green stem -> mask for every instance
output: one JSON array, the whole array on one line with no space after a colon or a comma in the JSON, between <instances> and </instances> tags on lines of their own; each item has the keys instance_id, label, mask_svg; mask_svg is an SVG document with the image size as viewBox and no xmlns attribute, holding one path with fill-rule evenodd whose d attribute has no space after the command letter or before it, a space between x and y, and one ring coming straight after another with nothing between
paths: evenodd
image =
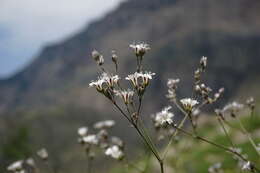
<instances>
[{"instance_id":1,"label":"green stem","mask_svg":"<svg viewBox=\"0 0 260 173\"><path fill-rule=\"evenodd\" d=\"M178 126L172 126L177 129L186 135L191 137L195 139L197 139L201 141L205 142L212 145L216 147L224 150L233 154L237 156L241 159L246 162L248 162L248 160L241 154L231 149L220 144L218 144L212 141L210 141L204 138L197 135L193 135L193 134L189 132L177 127ZM259 169L255 167L253 168L257 171L259 171ZM249 161L252 163L254 162ZM254 163L253 165L255 165Z\"/></svg>"},{"instance_id":2,"label":"green stem","mask_svg":"<svg viewBox=\"0 0 260 173\"><path fill-rule=\"evenodd\" d=\"M163 160L164 160L166 156L173 141L174 137L178 134L178 130L176 130L172 135L170 138L170 139L163 153L163 158L162 156ZM180 123L178 127L178 128L182 128L188 116L188 114L185 114L185 116Z\"/></svg>"},{"instance_id":3,"label":"green stem","mask_svg":"<svg viewBox=\"0 0 260 173\"><path fill-rule=\"evenodd\" d=\"M237 119L242 130L247 137L253 147L256 151L259 156L260 156L260 152L258 150L256 145L251 136L244 126L243 125L240 119L236 117L236 119Z\"/></svg>"},{"instance_id":4,"label":"green stem","mask_svg":"<svg viewBox=\"0 0 260 173\"><path fill-rule=\"evenodd\" d=\"M217 117L217 119L221 126L224 132L230 143L233 148L235 148L235 146L232 141L231 138L228 133L225 127L223 122L222 121L220 117Z\"/></svg>"}]
</instances>

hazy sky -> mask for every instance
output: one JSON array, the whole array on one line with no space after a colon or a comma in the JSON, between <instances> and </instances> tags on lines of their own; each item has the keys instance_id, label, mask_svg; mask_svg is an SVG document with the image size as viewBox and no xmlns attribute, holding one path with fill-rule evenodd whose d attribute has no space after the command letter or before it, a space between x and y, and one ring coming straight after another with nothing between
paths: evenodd
<instances>
[{"instance_id":1,"label":"hazy sky","mask_svg":"<svg viewBox=\"0 0 260 173\"><path fill-rule=\"evenodd\" d=\"M51 42L56 42L67 37L72 34L78 31L89 23L90 21L103 15L117 6L122 0L0 0L0 77L4 77L9 76L19 70L35 56L44 45Z\"/></svg>"}]
</instances>

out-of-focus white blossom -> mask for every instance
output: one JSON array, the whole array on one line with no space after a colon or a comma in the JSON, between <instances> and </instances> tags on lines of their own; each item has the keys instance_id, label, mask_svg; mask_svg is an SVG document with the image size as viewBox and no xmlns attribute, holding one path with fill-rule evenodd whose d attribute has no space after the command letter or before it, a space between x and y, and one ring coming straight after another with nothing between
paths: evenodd
<instances>
[{"instance_id":1,"label":"out-of-focus white blossom","mask_svg":"<svg viewBox=\"0 0 260 173\"><path fill-rule=\"evenodd\" d=\"M104 120L106 121L102 121L95 123L93 127L96 129L101 129L110 128L114 126L115 125L115 121L113 120Z\"/></svg>"},{"instance_id":2,"label":"out-of-focus white blossom","mask_svg":"<svg viewBox=\"0 0 260 173\"><path fill-rule=\"evenodd\" d=\"M171 109L171 106L167 106L169 107L165 107L161 112L156 113L155 117L154 118L155 124L156 126L160 125L164 125L165 123L172 124L173 122L172 118L174 117L174 114L171 112L168 111Z\"/></svg>"},{"instance_id":3,"label":"out-of-focus white blossom","mask_svg":"<svg viewBox=\"0 0 260 173\"><path fill-rule=\"evenodd\" d=\"M222 164L220 163L216 163L214 164L208 168L208 172L211 173L220 173L220 168L221 170Z\"/></svg>"},{"instance_id":4,"label":"out-of-focus white blossom","mask_svg":"<svg viewBox=\"0 0 260 173\"><path fill-rule=\"evenodd\" d=\"M197 105L199 102L198 101L190 98L183 98L185 99L181 99L180 101L183 106L185 110L189 111L193 111L192 110L196 104Z\"/></svg>"},{"instance_id":5,"label":"out-of-focus white blossom","mask_svg":"<svg viewBox=\"0 0 260 173\"><path fill-rule=\"evenodd\" d=\"M134 51L137 57L143 57L144 54L149 50L150 50L150 48L148 44L144 43L139 43L141 44L132 44L128 45L130 46L130 48L134 49Z\"/></svg>"},{"instance_id":6,"label":"out-of-focus white blossom","mask_svg":"<svg viewBox=\"0 0 260 173\"><path fill-rule=\"evenodd\" d=\"M33 158L29 158L25 160L25 163L30 166L34 168L36 166L35 162Z\"/></svg>"},{"instance_id":7,"label":"out-of-focus white blossom","mask_svg":"<svg viewBox=\"0 0 260 173\"><path fill-rule=\"evenodd\" d=\"M44 148L40 149L38 152L37 150L37 154L41 159L46 160L48 159L48 153L46 149Z\"/></svg>"},{"instance_id":8,"label":"out-of-focus white blossom","mask_svg":"<svg viewBox=\"0 0 260 173\"><path fill-rule=\"evenodd\" d=\"M167 84L168 88L175 88L176 90L177 86L177 85L180 81L180 79L168 79Z\"/></svg>"},{"instance_id":9,"label":"out-of-focus white blossom","mask_svg":"<svg viewBox=\"0 0 260 173\"><path fill-rule=\"evenodd\" d=\"M14 171L12 172L21 171L23 168L23 162L25 161L21 160L17 160L19 161L16 161L9 165L7 168L8 171Z\"/></svg>"},{"instance_id":10,"label":"out-of-focus white blossom","mask_svg":"<svg viewBox=\"0 0 260 173\"><path fill-rule=\"evenodd\" d=\"M252 169L252 165L251 165L250 161L246 162L245 162L242 167L242 170L246 170L251 171Z\"/></svg>"},{"instance_id":11,"label":"out-of-focus white blossom","mask_svg":"<svg viewBox=\"0 0 260 173\"><path fill-rule=\"evenodd\" d=\"M97 145L98 143L98 137L96 135L92 134L85 136L82 138L83 142L88 144Z\"/></svg>"},{"instance_id":12,"label":"out-of-focus white blossom","mask_svg":"<svg viewBox=\"0 0 260 173\"><path fill-rule=\"evenodd\" d=\"M87 135L88 129L87 127L80 127L78 130L78 134L83 137Z\"/></svg>"},{"instance_id":13,"label":"out-of-focus white blossom","mask_svg":"<svg viewBox=\"0 0 260 173\"><path fill-rule=\"evenodd\" d=\"M237 102L233 102L228 104L223 108L223 113L229 113L232 115L230 116L235 116L236 112L237 113L244 108L244 105Z\"/></svg>"},{"instance_id":14,"label":"out-of-focus white blossom","mask_svg":"<svg viewBox=\"0 0 260 173\"><path fill-rule=\"evenodd\" d=\"M123 155L124 155L122 151L123 150L119 150L121 149L116 145L112 145L114 146L109 147L105 152L106 155L110 156L115 159L119 160L122 159Z\"/></svg>"}]
</instances>

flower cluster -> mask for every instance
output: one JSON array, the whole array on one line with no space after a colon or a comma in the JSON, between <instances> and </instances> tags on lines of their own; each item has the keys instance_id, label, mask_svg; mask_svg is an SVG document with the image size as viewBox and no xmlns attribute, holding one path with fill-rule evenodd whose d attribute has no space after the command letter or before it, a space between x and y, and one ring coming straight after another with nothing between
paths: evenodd
<instances>
[{"instance_id":1,"label":"flower cluster","mask_svg":"<svg viewBox=\"0 0 260 173\"><path fill-rule=\"evenodd\" d=\"M94 123L93 128L99 131L95 134L88 133L89 129L89 128L84 126L79 128L78 131L79 138L78 139L79 142L84 148L88 157L93 158L95 155L95 149L103 149L105 154L110 156L113 158L120 160L122 159L124 154L123 153L124 144L122 140L120 138L112 136L113 137L109 137L108 129L112 128L115 124L115 120L103 120L105 121L101 121ZM117 149L115 149L115 146L117 146ZM113 146L112 148L109 146Z\"/></svg>"},{"instance_id":2,"label":"flower cluster","mask_svg":"<svg viewBox=\"0 0 260 173\"><path fill-rule=\"evenodd\" d=\"M168 111L173 107L169 106L167 108L166 106L163 110L162 108L162 111L157 113L153 116L152 115L155 127L159 127L164 125L167 124L172 124L173 122L172 118L174 117L174 114L171 112Z\"/></svg>"},{"instance_id":3,"label":"flower cluster","mask_svg":"<svg viewBox=\"0 0 260 173\"><path fill-rule=\"evenodd\" d=\"M147 51L151 49L150 48L148 44L144 43L139 43L141 44L130 44L130 49L131 47L134 51L137 57L141 57L142 58Z\"/></svg>"},{"instance_id":4,"label":"flower cluster","mask_svg":"<svg viewBox=\"0 0 260 173\"><path fill-rule=\"evenodd\" d=\"M192 112L193 108L198 104L200 103L196 100L189 98L184 98L180 100L181 103L184 109L188 112Z\"/></svg>"},{"instance_id":5,"label":"flower cluster","mask_svg":"<svg viewBox=\"0 0 260 173\"><path fill-rule=\"evenodd\" d=\"M176 95L177 85L180 81L180 79L168 79L167 85L168 87L168 94L166 96L169 100L173 102L176 101Z\"/></svg>"}]
</instances>

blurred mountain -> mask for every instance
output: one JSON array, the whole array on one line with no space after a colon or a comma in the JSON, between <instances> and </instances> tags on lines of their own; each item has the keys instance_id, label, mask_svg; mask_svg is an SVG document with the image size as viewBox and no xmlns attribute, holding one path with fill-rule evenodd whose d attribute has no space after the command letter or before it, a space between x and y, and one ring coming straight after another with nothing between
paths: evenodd
<instances>
[{"instance_id":1,"label":"blurred mountain","mask_svg":"<svg viewBox=\"0 0 260 173\"><path fill-rule=\"evenodd\" d=\"M30 126L44 129L47 127L45 134L60 129L56 134L51 134L54 139L61 132L73 136L74 131L67 128L70 124L75 129L81 124L80 120L84 117L84 123L89 124L97 120L105 118L119 119L110 103L100 95L92 88L88 88L88 83L96 78L98 70L95 63L90 56L91 51L95 48L105 56L105 67L112 70L111 55L111 50L116 50L119 57L119 70L123 77L135 71L135 57L133 51L129 49L129 44L135 41L145 41L151 45L151 49L144 58L145 69L157 73L145 98L144 111L149 114L168 104L164 97L167 91L166 82L168 78L181 78L179 93L182 97L190 97L193 72L198 64L199 59L203 56L207 56L209 61L208 68L204 78L214 90L222 86L226 88L225 96L226 100L241 92L244 96L254 95L258 90L249 90L244 86L251 85L260 86L259 78L260 74L260 9L260 0L254 0L195 0L129 0L121 4L118 9L111 12L104 17L94 22L77 34L59 43L47 46L42 50L32 63L19 73L8 79L0 81L0 112L4 115L10 115L9 117L26 115L28 122L36 122L35 117L40 116L37 121L39 127L35 124ZM54 123L57 115L66 115L59 121L65 125L61 127ZM42 121L46 126L41 125ZM66 139L61 139L65 143Z\"/></svg>"},{"instance_id":2,"label":"blurred mountain","mask_svg":"<svg viewBox=\"0 0 260 173\"><path fill-rule=\"evenodd\" d=\"M213 87L223 86L227 88L228 96L232 95L244 80L259 75L260 35L259 9L260 3L256 0L249 1L243 0L220 1L214 0L209 1L201 0L195 2L191 0L180 1L176 0L145 0L141 1L133 0L122 3L118 9L110 13L105 17L93 23L81 32L63 42L45 47L36 59L21 72L6 80L0 81L0 103L2 112L34 110L44 109L58 105L80 105L87 109L104 108L105 101L92 90L88 89L88 82L94 79L97 71L94 63L90 57L91 50L95 48L104 53L107 65L109 64L111 50L116 50L120 57L120 67L123 72L133 72L135 63L134 55L127 46L134 41L145 41L151 44L152 49L145 58L145 62L150 69L158 74L153 88L159 91L154 94L162 96L166 93L162 89L167 77L181 77L184 85L181 89L182 93L186 94L187 88L184 84L188 83L199 58L203 55L209 57L209 70L207 76ZM99 103L93 106L93 102Z\"/></svg>"}]
</instances>

